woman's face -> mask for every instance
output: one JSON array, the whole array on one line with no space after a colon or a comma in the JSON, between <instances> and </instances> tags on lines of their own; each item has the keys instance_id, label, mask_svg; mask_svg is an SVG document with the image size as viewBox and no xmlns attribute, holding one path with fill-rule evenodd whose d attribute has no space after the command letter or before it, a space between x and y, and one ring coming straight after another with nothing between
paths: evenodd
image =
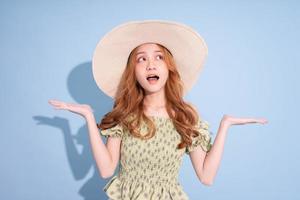
<instances>
[{"instance_id":1,"label":"woman's face","mask_svg":"<svg viewBox=\"0 0 300 200\"><path fill-rule=\"evenodd\" d=\"M155 93L164 90L164 86L168 78L169 72L167 65L165 61L165 56L162 51L160 47L156 44L152 43L147 43L138 47L134 58L135 62L135 75L139 83L144 89L147 94Z\"/></svg>"}]
</instances>

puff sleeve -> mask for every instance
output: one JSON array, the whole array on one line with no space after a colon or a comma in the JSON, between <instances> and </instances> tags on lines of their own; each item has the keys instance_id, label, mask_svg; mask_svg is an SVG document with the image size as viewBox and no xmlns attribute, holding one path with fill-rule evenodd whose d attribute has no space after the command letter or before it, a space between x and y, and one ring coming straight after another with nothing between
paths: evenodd
<instances>
[{"instance_id":1,"label":"puff sleeve","mask_svg":"<svg viewBox=\"0 0 300 200\"><path fill-rule=\"evenodd\" d=\"M115 125L115 126L104 130L100 130L100 134L106 138L110 136L113 137L118 137L122 138L123 134L123 130L121 125L119 124Z\"/></svg>"},{"instance_id":2,"label":"puff sleeve","mask_svg":"<svg viewBox=\"0 0 300 200\"><path fill-rule=\"evenodd\" d=\"M192 137L192 145L186 147L186 154L188 154L194 150L197 146L201 146L202 149L206 152L210 151L210 150L212 146L211 140L212 140L211 132L209 130L209 124L207 121L199 120L198 121L196 127L197 131L198 129L199 135L196 137Z\"/></svg>"}]
</instances>

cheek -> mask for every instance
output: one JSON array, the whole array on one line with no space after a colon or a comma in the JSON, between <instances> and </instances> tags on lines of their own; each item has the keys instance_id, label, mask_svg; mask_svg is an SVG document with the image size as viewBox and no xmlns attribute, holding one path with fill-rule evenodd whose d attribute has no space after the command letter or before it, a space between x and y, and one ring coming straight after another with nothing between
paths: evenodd
<instances>
[{"instance_id":1,"label":"cheek","mask_svg":"<svg viewBox=\"0 0 300 200\"><path fill-rule=\"evenodd\" d=\"M168 79L169 71L167 68L163 71L163 75L166 81Z\"/></svg>"},{"instance_id":2,"label":"cheek","mask_svg":"<svg viewBox=\"0 0 300 200\"><path fill-rule=\"evenodd\" d=\"M140 69L136 68L135 69L135 75L138 82L144 81L142 80L144 76L142 71Z\"/></svg>"}]
</instances>

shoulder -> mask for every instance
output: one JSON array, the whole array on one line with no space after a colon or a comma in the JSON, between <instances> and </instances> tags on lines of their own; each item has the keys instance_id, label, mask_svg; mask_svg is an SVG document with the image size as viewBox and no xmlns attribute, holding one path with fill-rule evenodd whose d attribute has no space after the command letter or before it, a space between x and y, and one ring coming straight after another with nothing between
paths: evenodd
<instances>
[{"instance_id":1,"label":"shoulder","mask_svg":"<svg viewBox=\"0 0 300 200\"><path fill-rule=\"evenodd\" d=\"M105 130L100 130L100 134L103 136L108 137L108 136L117 137L122 137L124 132L123 129L122 125L120 124L116 124L116 125L110 128L104 129Z\"/></svg>"}]
</instances>

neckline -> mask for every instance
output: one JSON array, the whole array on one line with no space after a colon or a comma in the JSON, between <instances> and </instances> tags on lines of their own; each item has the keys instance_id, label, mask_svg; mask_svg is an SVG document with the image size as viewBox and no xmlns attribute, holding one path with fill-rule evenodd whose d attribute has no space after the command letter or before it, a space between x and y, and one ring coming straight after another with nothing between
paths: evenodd
<instances>
[{"instance_id":1,"label":"neckline","mask_svg":"<svg viewBox=\"0 0 300 200\"><path fill-rule=\"evenodd\" d=\"M147 114L147 117L154 119L168 120L171 120L171 118L169 117L155 116L148 116Z\"/></svg>"}]
</instances>

